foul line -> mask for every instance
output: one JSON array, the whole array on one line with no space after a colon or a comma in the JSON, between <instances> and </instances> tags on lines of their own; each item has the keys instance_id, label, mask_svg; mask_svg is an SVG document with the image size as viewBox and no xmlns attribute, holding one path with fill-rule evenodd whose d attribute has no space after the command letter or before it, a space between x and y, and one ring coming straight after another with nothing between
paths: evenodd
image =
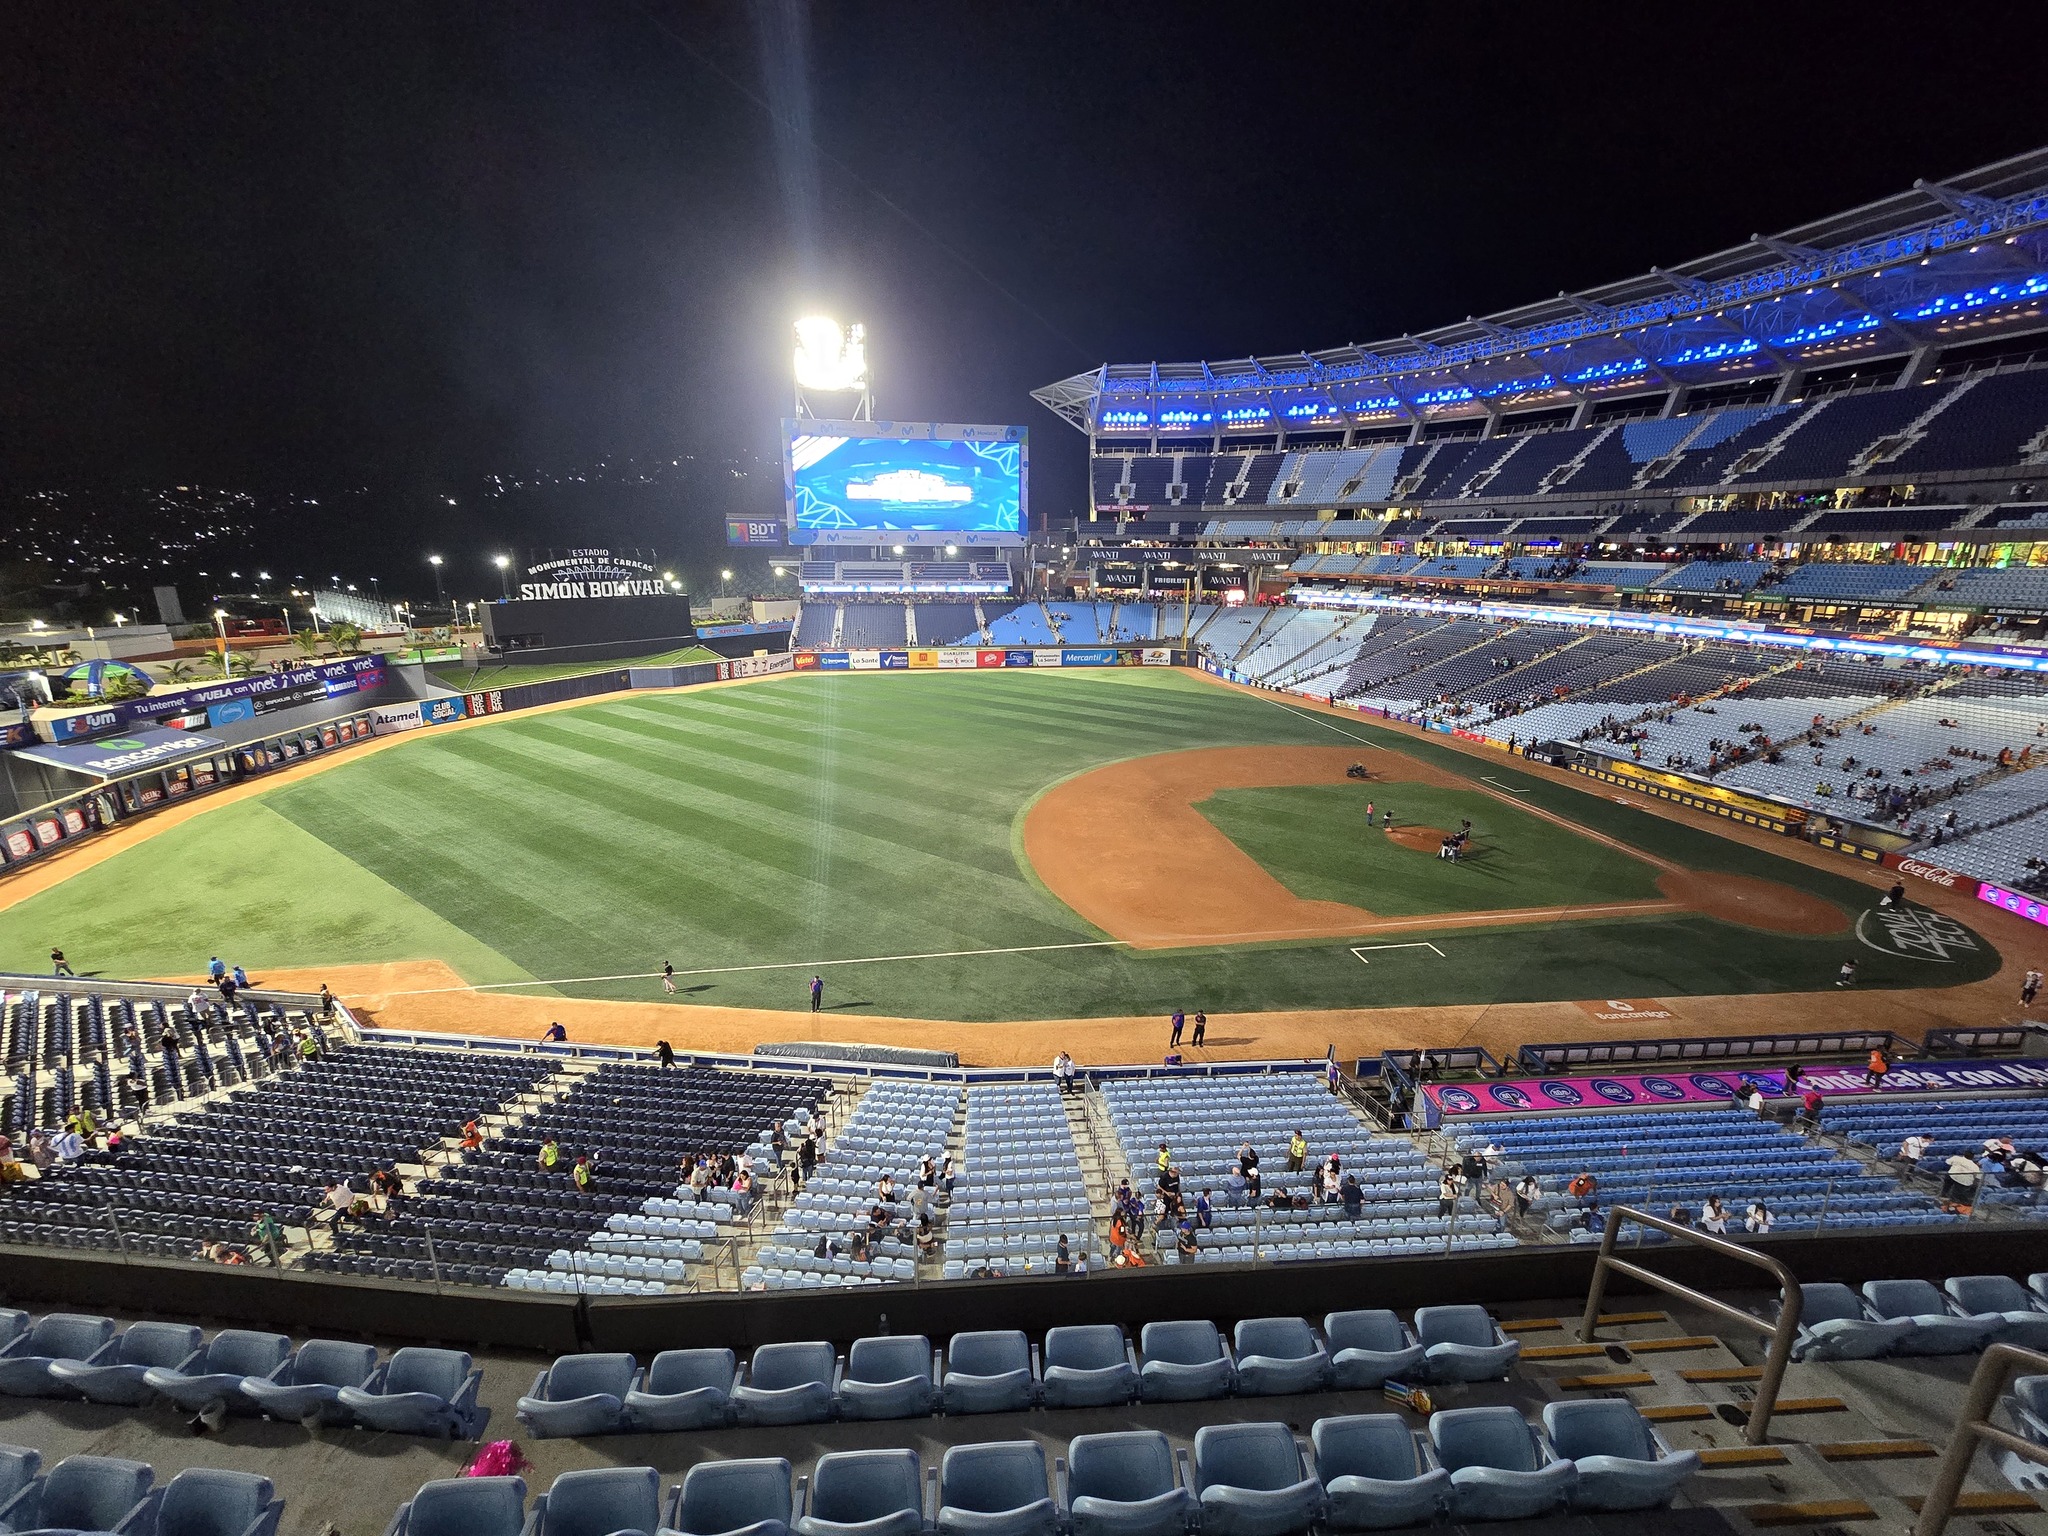
<instances>
[{"instance_id":1,"label":"foul line","mask_svg":"<svg viewBox=\"0 0 2048 1536\"><path fill-rule=\"evenodd\" d=\"M879 963L1003 955L1107 947L1128 947L1127 941L1107 940L1039 945L798 962L781 962L674 970L673 976L681 977L788 969L810 969ZM608 975L403 990L379 995L404 996L583 984L660 978L664 971Z\"/></svg>"},{"instance_id":2,"label":"foul line","mask_svg":"<svg viewBox=\"0 0 2048 1536\"><path fill-rule=\"evenodd\" d=\"M1494 785L1501 790L1507 793L1520 796L1530 795L1532 791L1514 788L1490 776L1481 775L1482 781Z\"/></svg>"}]
</instances>

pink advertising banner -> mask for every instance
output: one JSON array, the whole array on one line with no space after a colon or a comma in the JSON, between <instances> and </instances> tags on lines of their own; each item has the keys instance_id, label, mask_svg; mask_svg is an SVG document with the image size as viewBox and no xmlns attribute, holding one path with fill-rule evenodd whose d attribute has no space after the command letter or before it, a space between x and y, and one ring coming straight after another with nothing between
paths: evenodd
<instances>
[{"instance_id":1,"label":"pink advertising banner","mask_svg":"<svg viewBox=\"0 0 2048 1536\"><path fill-rule=\"evenodd\" d=\"M1785 1093L1784 1068L1518 1078L1423 1087L1427 1124L1459 1116L1553 1112L1558 1110L1621 1108L1653 1109L1684 1104L1728 1103L1752 1082L1770 1097ZM1798 1091L1816 1090L1826 1097L1923 1092L1972 1092L2048 1088L2048 1060L2008 1061L1910 1062L1895 1064L1878 1089L1867 1084L1861 1064L1804 1068Z\"/></svg>"}]
</instances>

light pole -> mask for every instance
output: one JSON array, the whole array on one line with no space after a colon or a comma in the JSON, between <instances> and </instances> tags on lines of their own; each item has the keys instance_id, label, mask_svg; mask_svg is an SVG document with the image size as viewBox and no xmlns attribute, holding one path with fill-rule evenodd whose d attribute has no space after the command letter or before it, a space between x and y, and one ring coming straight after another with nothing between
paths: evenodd
<instances>
[{"instance_id":1,"label":"light pole","mask_svg":"<svg viewBox=\"0 0 2048 1536\"><path fill-rule=\"evenodd\" d=\"M222 668L224 678L230 677L229 660L229 649L225 626L226 613L224 609L216 608L213 613L220 639Z\"/></svg>"},{"instance_id":2,"label":"light pole","mask_svg":"<svg viewBox=\"0 0 2048 1536\"><path fill-rule=\"evenodd\" d=\"M729 596L729 586L734 574L730 569L722 569L720 573L721 585L721 596Z\"/></svg>"},{"instance_id":3,"label":"light pole","mask_svg":"<svg viewBox=\"0 0 2048 1536\"><path fill-rule=\"evenodd\" d=\"M436 606L445 606L445 593L443 585L443 557L438 554L432 554L427 557L428 562L433 569L436 586Z\"/></svg>"},{"instance_id":4,"label":"light pole","mask_svg":"<svg viewBox=\"0 0 2048 1536\"><path fill-rule=\"evenodd\" d=\"M501 577L501 589L504 600L509 601L509 570L510 558L502 553L493 557L493 562L499 570Z\"/></svg>"},{"instance_id":5,"label":"light pole","mask_svg":"<svg viewBox=\"0 0 2048 1536\"><path fill-rule=\"evenodd\" d=\"M289 605L280 605L286 628L286 637L288 641L293 637L293 632Z\"/></svg>"}]
</instances>

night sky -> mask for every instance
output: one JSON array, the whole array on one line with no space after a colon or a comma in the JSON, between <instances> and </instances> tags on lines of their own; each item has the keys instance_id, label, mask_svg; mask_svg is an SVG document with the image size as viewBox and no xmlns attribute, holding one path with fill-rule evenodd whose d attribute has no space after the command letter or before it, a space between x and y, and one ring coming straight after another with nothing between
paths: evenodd
<instances>
[{"instance_id":1,"label":"night sky","mask_svg":"<svg viewBox=\"0 0 2048 1536\"><path fill-rule=\"evenodd\" d=\"M1060 513L1083 503L1082 440L1028 399L1029 388L1101 362L1236 356L1380 339L1672 263L2035 146L2042 138L2037 48L2011 35L2025 9L1945 7L1906 30L1869 7L1559 8L1073 4L685 4L678 0L83 5L10 5L0 88L0 483L13 490L92 483L381 488L391 495L356 534L388 548L386 569L418 569L412 544L492 538L493 508L469 505L483 478L641 459L772 457L787 401L788 320L815 307L868 322L881 415L1028 424L1034 436L1034 511ZM640 520L680 547L729 514L779 515L779 476L765 471L713 493L702 476ZM576 536L584 512L525 505L526 531Z\"/></svg>"}]
</instances>

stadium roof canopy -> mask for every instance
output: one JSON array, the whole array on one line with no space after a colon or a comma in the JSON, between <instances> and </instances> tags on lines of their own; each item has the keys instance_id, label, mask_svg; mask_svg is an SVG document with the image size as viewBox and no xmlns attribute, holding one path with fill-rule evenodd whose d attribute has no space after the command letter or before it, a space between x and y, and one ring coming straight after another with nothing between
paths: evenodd
<instances>
[{"instance_id":1,"label":"stadium roof canopy","mask_svg":"<svg viewBox=\"0 0 2048 1536\"><path fill-rule=\"evenodd\" d=\"M1671 268L1396 339L1319 351L1208 362L1109 364L1033 391L1034 397L1079 430L1114 436L1323 430L1539 407L1844 364L2037 327L2048 302L2048 147L1937 183L1917 181L1908 192Z\"/></svg>"}]
</instances>

